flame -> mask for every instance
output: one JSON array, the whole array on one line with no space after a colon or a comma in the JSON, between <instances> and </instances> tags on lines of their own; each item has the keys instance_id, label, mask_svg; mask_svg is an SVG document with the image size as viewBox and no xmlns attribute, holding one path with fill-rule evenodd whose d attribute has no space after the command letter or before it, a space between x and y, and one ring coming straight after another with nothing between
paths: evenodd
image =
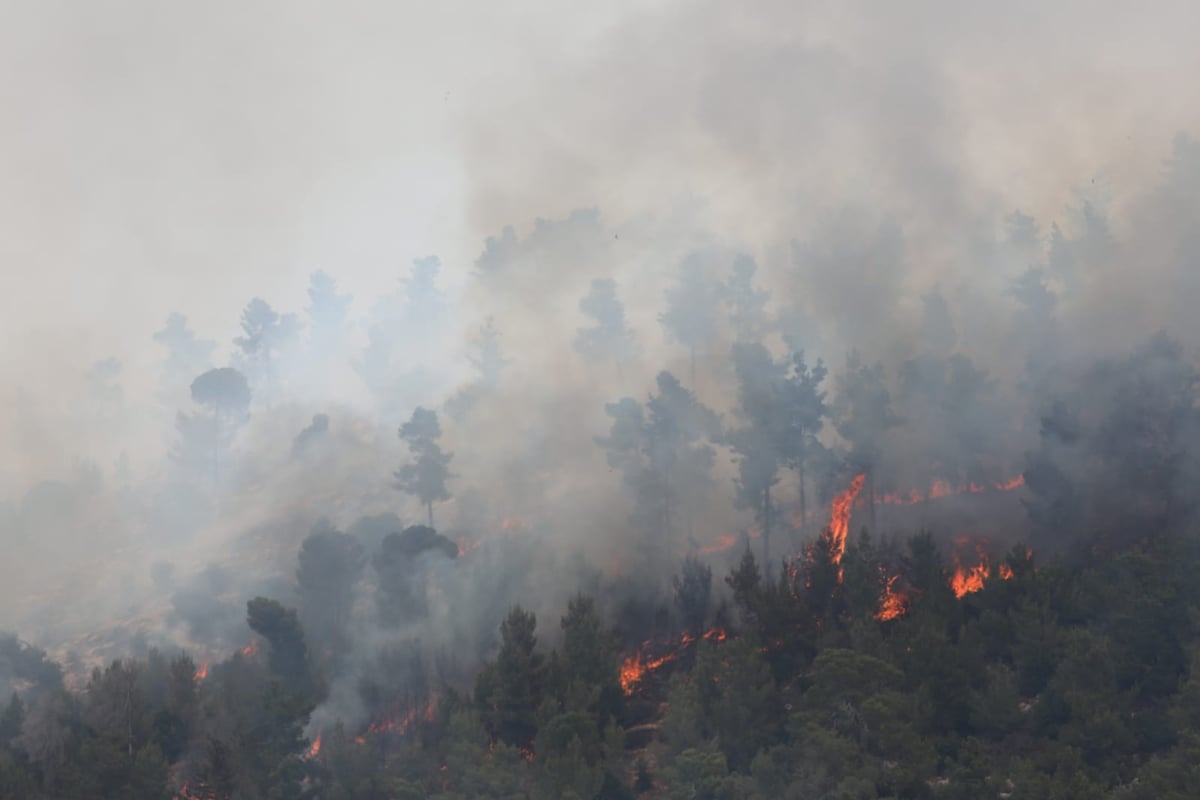
<instances>
[{"instance_id":1,"label":"flame","mask_svg":"<svg viewBox=\"0 0 1200 800\"><path fill-rule=\"evenodd\" d=\"M305 757L309 759L315 758L319 754L321 747L321 735L318 733L308 750Z\"/></svg>"},{"instance_id":2,"label":"flame","mask_svg":"<svg viewBox=\"0 0 1200 800\"><path fill-rule=\"evenodd\" d=\"M643 680L647 673L655 671L664 665L677 659L685 648L696 642L697 637L689 634L682 634L678 644L659 657L651 659L644 655L643 650L654 645L651 641L644 642L641 648L631 655L626 657L621 665L619 679L623 690L627 695L632 694L636 686ZM728 635L724 629L714 628L702 634L700 638L712 641L724 641Z\"/></svg>"},{"instance_id":3,"label":"flame","mask_svg":"<svg viewBox=\"0 0 1200 800\"><path fill-rule=\"evenodd\" d=\"M257 640L254 640L240 650L241 654L244 658L250 658L256 655L258 647Z\"/></svg>"},{"instance_id":4,"label":"flame","mask_svg":"<svg viewBox=\"0 0 1200 800\"><path fill-rule=\"evenodd\" d=\"M848 488L834 498L831 507L830 530L834 548L832 559L835 564L840 564L845 552L852 506L863 486L866 477L865 473L860 473L853 480Z\"/></svg>"},{"instance_id":5,"label":"flame","mask_svg":"<svg viewBox=\"0 0 1200 800\"><path fill-rule=\"evenodd\" d=\"M206 679L209 673L209 663L206 659L201 665L194 674L194 680L198 681L202 681Z\"/></svg>"},{"instance_id":6,"label":"flame","mask_svg":"<svg viewBox=\"0 0 1200 800\"><path fill-rule=\"evenodd\" d=\"M965 483L955 486L944 480L935 480L928 494L922 494L914 489L906 493L884 493L879 495L876 500L877 504L894 505L914 505L930 499L935 499L947 496L961 494L975 494L990 491L1012 491L1024 485L1024 475L1017 475L1016 477L986 485L974 483Z\"/></svg>"},{"instance_id":7,"label":"flame","mask_svg":"<svg viewBox=\"0 0 1200 800\"><path fill-rule=\"evenodd\" d=\"M458 549L457 555L460 558L480 548L483 543L481 540L471 540L461 536L457 541Z\"/></svg>"},{"instance_id":8,"label":"flame","mask_svg":"<svg viewBox=\"0 0 1200 800\"><path fill-rule=\"evenodd\" d=\"M900 575L895 575L887 579L880 603L880 608L875 618L881 621L888 621L899 617L906 613L908 604L908 598L906 594L894 589Z\"/></svg>"},{"instance_id":9,"label":"flame","mask_svg":"<svg viewBox=\"0 0 1200 800\"><path fill-rule=\"evenodd\" d=\"M1002 563L998 569L998 575L1003 580L1011 580L1013 577L1013 571L1010 565L1006 563Z\"/></svg>"},{"instance_id":10,"label":"flame","mask_svg":"<svg viewBox=\"0 0 1200 800\"><path fill-rule=\"evenodd\" d=\"M402 736L406 734L413 725L419 721L432 721L435 715L439 696L435 691L424 708L410 708L402 717L383 720L370 724L367 732L371 734L378 734L392 732ZM365 736L358 738L365 740Z\"/></svg>"}]
</instances>

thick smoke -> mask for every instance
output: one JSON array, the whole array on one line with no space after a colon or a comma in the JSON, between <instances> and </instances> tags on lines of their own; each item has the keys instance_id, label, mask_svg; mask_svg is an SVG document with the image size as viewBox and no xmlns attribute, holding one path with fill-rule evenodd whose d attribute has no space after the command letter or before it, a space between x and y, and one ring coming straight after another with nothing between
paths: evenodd
<instances>
[{"instance_id":1,"label":"thick smoke","mask_svg":"<svg viewBox=\"0 0 1200 800\"><path fill-rule=\"evenodd\" d=\"M334 9L269 3L245 14L109 2L12 13L0 37L7 113L28 123L0 127L7 274L0 463L0 626L53 651L73 674L119 654L182 646L214 660L253 645L245 602L260 595L297 609L331 693L313 725L404 710L442 680L464 682L491 651L506 608L520 601L553 625L574 591L589 591L632 641L659 632L682 558L693 554L724 568L745 539L772 559L795 555L828 519L829 502L860 471L876 504L854 518L888 536L929 525L940 534L1022 538L1038 549L1066 547L1061 531L1083 527L1116 539L1148 518L1179 526L1191 519L1197 431L1191 418L1200 183L1194 30L1200 19L1192 4L1160 4L1152 18L1120 3L838 5L836 12L794 3L622 3L576 18L532 3L467 27L456 9L416 12L369 1ZM54 678L18 639L2 639L0 689ZM1005 486L1023 475L1021 494L953 495L940 504L885 502L962 486ZM778 397L832 411L803 423L777 416ZM435 411L436 431L397 435Z\"/></svg>"}]
</instances>

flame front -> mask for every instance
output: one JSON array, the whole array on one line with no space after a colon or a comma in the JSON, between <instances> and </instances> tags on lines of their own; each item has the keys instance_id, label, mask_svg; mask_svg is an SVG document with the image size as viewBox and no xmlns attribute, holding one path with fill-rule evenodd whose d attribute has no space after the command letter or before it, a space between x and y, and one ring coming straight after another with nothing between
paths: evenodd
<instances>
[{"instance_id":1,"label":"flame front","mask_svg":"<svg viewBox=\"0 0 1200 800\"><path fill-rule=\"evenodd\" d=\"M198 681L202 681L206 679L209 673L209 663L206 659L201 665L194 674L194 680Z\"/></svg>"},{"instance_id":2,"label":"flame front","mask_svg":"<svg viewBox=\"0 0 1200 800\"><path fill-rule=\"evenodd\" d=\"M620 669L619 680L625 694L632 694L637 685L643 680L647 673L654 672L664 665L677 659L681 654L683 649L697 642L697 637L689 634L682 634L678 644L664 654L651 660L644 655L643 649L653 646L648 640L639 650L624 659ZM714 628L702 634L701 638L713 641L724 641L727 637L727 632L720 628Z\"/></svg>"},{"instance_id":3,"label":"flame front","mask_svg":"<svg viewBox=\"0 0 1200 800\"><path fill-rule=\"evenodd\" d=\"M392 732L402 736L406 734L413 725L419 721L432 721L435 716L439 695L434 693L424 708L410 708L402 717L383 720L370 724L367 732L371 734L378 734ZM359 737L355 740L361 744L365 737Z\"/></svg>"},{"instance_id":4,"label":"flame front","mask_svg":"<svg viewBox=\"0 0 1200 800\"><path fill-rule=\"evenodd\" d=\"M306 754L306 758L310 759L314 758L319 754L321 747L321 736L318 732L318 734L313 741Z\"/></svg>"},{"instance_id":5,"label":"flame front","mask_svg":"<svg viewBox=\"0 0 1200 800\"><path fill-rule=\"evenodd\" d=\"M861 491L867 474L861 473L855 477L848 488L834 498L831 507L830 529L833 545L832 561L836 564L840 564L845 552L853 503Z\"/></svg>"}]
</instances>

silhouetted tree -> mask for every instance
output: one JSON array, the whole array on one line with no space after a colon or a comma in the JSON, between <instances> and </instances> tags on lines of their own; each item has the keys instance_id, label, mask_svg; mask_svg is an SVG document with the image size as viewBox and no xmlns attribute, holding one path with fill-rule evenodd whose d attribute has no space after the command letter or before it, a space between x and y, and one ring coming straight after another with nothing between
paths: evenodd
<instances>
[{"instance_id":1,"label":"silhouetted tree","mask_svg":"<svg viewBox=\"0 0 1200 800\"><path fill-rule=\"evenodd\" d=\"M362 575L366 562L366 557L361 546L355 538L324 523L317 525L301 545L297 574L302 616L309 631L320 640L333 643L339 650L346 644L356 585Z\"/></svg>"},{"instance_id":2,"label":"silhouetted tree","mask_svg":"<svg viewBox=\"0 0 1200 800\"><path fill-rule=\"evenodd\" d=\"M381 617L387 625L396 626L423 616L427 613L425 577L420 559L424 554L437 555L452 559L457 557L458 549L456 544L429 527L417 525L408 527L402 532L392 532L382 538L379 550L371 559L378 578L377 600Z\"/></svg>"},{"instance_id":3,"label":"silhouetted tree","mask_svg":"<svg viewBox=\"0 0 1200 800\"><path fill-rule=\"evenodd\" d=\"M294 343L298 336L300 325L294 314L278 314L261 298L253 298L242 312L241 323L243 335L234 339L252 372L253 380L263 385L268 403L273 395L276 381L277 361L283 351Z\"/></svg>"},{"instance_id":4,"label":"silhouetted tree","mask_svg":"<svg viewBox=\"0 0 1200 800\"><path fill-rule=\"evenodd\" d=\"M720 293L719 285L713 276L709 257L700 253L693 253L686 257L681 264L677 284L666 291L666 310L658 316L669 337L688 349L690 361L690 384L692 392L696 391L696 356L698 350L708 345L715 331Z\"/></svg>"},{"instance_id":5,"label":"silhouetted tree","mask_svg":"<svg viewBox=\"0 0 1200 800\"><path fill-rule=\"evenodd\" d=\"M292 682L303 682L308 676L308 650L303 630L295 610L286 608L276 601L260 596L247 602L247 623L251 629L266 639L269 645L269 665L272 672Z\"/></svg>"},{"instance_id":6,"label":"silhouetted tree","mask_svg":"<svg viewBox=\"0 0 1200 800\"><path fill-rule=\"evenodd\" d=\"M690 556L684 560L680 573L673 578L675 601L678 607L685 631L695 636L700 636L705 630L711 599L712 569L694 557Z\"/></svg>"},{"instance_id":7,"label":"silhouetted tree","mask_svg":"<svg viewBox=\"0 0 1200 800\"><path fill-rule=\"evenodd\" d=\"M882 364L865 365L858 352L853 350L848 356L844 373L838 378L835 399L831 409L837 431L850 445L849 461L852 471L866 473L866 496L874 524L875 490L874 472L882 453L882 438L889 429L899 424L900 420L893 412L890 393L886 384Z\"/></svg>"},{"instance_id":8,"label":"silhouetted tree","mask_svg":"<svg viewBox=\"0 0 1200 800\"><path fill-rule=\"evenodd\" d=\"M613 279L596 279L591 282L590 292L579 302L579 309L596 323L592 326L579 329L574 341L574 349L586 358L598 361L611 360L619 366L633 355L634 346L631 334L626 325L624 306L617 296L617 285Z\"/></svg>"},{"instance_id":9,"label":"silhouetted tree","mask_svg":"<svg viewBox=\"0 0 1200 800\"><path fill-rule=\"evenodd\" d=\"M448 470L453 453L443 453L437 442L441 434L436 412L418 406L410 420L399 428L399 437L407 443L413 462L402 467L395 473L401 490L418 498L427 509L429 526L433 528L433 503L449 499L450 495L446 487L446 481L455 476Z\"/></svg>"},{"instance_id":10,"label":"silhouetted tree","mask_svg":"<svg viewBox=\"0 0 1200 800\"><path fill-rule=\"evenodd\" d=\"M154 341L164 346L168 351L161 384L165 397L170 398L177 389L182 389L195 376L211 368L211 359L216 346L216 342L197 339L188 326L186 317L178 313L173 313L168 316L163 328L153 335Z\"/></svg>"},{"instance_id":11,"label":"silhouetted tree","mask_svg":"<svg viewBox=\"0 0 1200 800\"><path fill-rule=\"evenodd\" d=\"M754 288L754 280L757 266L753 258L743 255L737 257L734 262L731 276L721 288L721 293L728 308L730 321L737 343L753 343L761 341L770 328L770 320L766 312L766 305L769 299L769 292Z\"/></svg>"},{"instance_id":12,"label":"silhouetted tree","mask_svg":"<svg viewBox=\"0 0 1200 800\"><path fill-rule=\"evenodd\" d=\"M468 355L468 360L479 374L480 380L485 386L494 386L498 384L503 370L510 362L505 358L500 342L500 335L493 318L489 317L480 331L479 335L474 344L474 351Z\"/></svg>"},{"instance_id":13,"label":"silhouetted tree","mask_svg":"<svg viewBox=\"0 0 1200 800\"><path fill-rule=\"evenodd\" d=\"M783 387L783 401L785 408L785 426L780 445L783 463L797 472L801 521L807 521L807 502L806 479L809 466L824 453L824 448L818 438L829 411L825 402L826 392L821 386L828 372L820 358L812 368L806 364L804 350L793 351L791 368Z\"/></svg>"},{"instance_id":14,"label":"silhouetted tree","mask_svg":"<svg viewBox=\"0 0 1200 800\"><path fill-rule=\"evenodd\" d=\"M233 368L226 367L211 370L200 375L191 384L192 400L209 410L210 442L214 480L219 482L221 453L227 446L237 426L244 422L250 405L251 394L245 377ZM181 432L188 433L189 426L195 427L195 421L181 426Z\"/></svg>"}]
</instances>

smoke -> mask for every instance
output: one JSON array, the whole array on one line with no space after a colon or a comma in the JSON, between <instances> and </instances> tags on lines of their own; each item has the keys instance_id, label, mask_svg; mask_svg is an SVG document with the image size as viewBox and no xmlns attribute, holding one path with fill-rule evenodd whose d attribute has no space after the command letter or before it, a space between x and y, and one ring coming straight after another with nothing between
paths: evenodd
<instances>
[{"instance_id":1,"label":"smoke","mask_svg":"<svg viewBox=\"0 0 1200 800\"><path fill-rule=\"evenodd\" d=\"M581 12L542 2L405 6L376 2L182 6L112 0L3 9L0 92L12 124L0 126L0 252L9 286L0 316L0 534L0 624L82 664L130 648L185 646L218 656L245 646L244 601L260 593L297 606L296 553L321 519L377 554L386 537L424 519L423 503L396 490L394 472L410 458L396 432L418 406L438 410L452 476L435 525L461 556L419 563L426 616L406 626L378 619L379 575L369 566L357 584L346 654L317 656L335 675L323 719L364 717L394 651L417 651L421 675L463 678L488 654L507 606L532 605L551 640L566 598L583 587L617 620L653 617L685 552L711 554L755 531L755 511L734 507L736 468L727 442L714 442L712 473L679 487L687 470L637 472L600 446L636 415L651 419L665 369L726 421L744 418L730 349L747 328L728 317L732 266L753 261L767 352L825 359L832 405L879 376L896 424L868 418L826 424L808 478L810 509L827 506L869 454L872 493L927 493L948 474L992 485L1035 465L1030 514L1015 500L949 498L936 520L923 504L871 516L887 533L935 523L952 532L1021 537L1105 507L1096 499L1061 500L1082 481L1109 487L1133 441L1109 435L1140 380L1172 415L1179 359L1189 362L1200 339L1193 303L1200 208L1200 128L1194 3L1160 3L1151 15L1116 2L868 4L625 2ZM247 372L255 398L213 471L208 407L192 399L191 380L226 364ZM596 280L622 305L628 341L582 353L575 345ZM299 323L270 359L236 344L243 309L256 297ZM672 512L661 562L642 563L650 509ZM1097 363L1119 374L1148 352L1165 366L1125 382L1094 376ZM662 324L675 299L701 332L689 338ZM1083 439L1045 434L1058 402ZM795 552L813 522L771 540L775 556ZM788 475L772 500L790 516L799 482ZM1182 343L1182 354L1145 342L1160 329ZM1139 504L1156 510L1155 486L1139 486ZM650 501L686 496L687 514ZM692 264L701 291L681 291ZM667 489L630 476L667 475ZM1088 473L1104 452L1105 480Z\"/></svg>"}]
</instances>

